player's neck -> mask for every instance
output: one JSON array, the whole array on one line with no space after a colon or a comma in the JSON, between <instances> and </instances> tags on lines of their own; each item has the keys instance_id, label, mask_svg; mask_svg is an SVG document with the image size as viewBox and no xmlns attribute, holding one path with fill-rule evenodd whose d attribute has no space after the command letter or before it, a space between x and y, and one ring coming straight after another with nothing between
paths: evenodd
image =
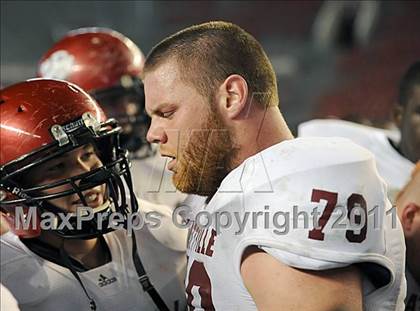
<instances>
[{"instance_id":1,"label":"player's neck","mask_svg":"<svg viewBox=\"0 0 420 311\"><path fill-rule=\"evenodd\" d=\"M412 241L406 240L407 246L406 258L406 262L408 269L413 277L417 283L418 284L420 285L420 268L418 264L418 255L416 247L416 245L412 245L418 241Z\"/></svg>"},{"instance_id":2,"label":"player's neck","mask_svg":"<svg viewBox=\"0 0 420 311\"><path fill-rule=\"evenodd\" d=\"M288 127L282 115L277 107L269 107L266 111L259 114L255 119L248 122L242 131L240 129L236 131L236 141L239 145L238 152L233 162L233 168L239 166L244 160L270 147L283 141L293 139L293 136Z\"/></svg>"},{"instance_id":3,"label":"player's neck","mask_svg":"<svg viewBox=\"0 0 420 311\"><path fill-rule=\"evenodd\" d=\"M99 238L95 238L87 240L79 239L72 240L64 239L52 233L47 231L43 231L40 237L41 240L46 243L53 247L58 248L62 247L64 244L64 249L71 258L75 259L81 263L88 268L91 268L99 266L107 262L108 260L104 254L108 253L101 244Z\"/></svg>"},{"instance_id":4,"label":"player's neck","mask_svg":"<svg viewBox=\"0 0 420 311\"><path fill-rule=\"evenodd\" d=\"M88 243L84 243L80 245L76 244L77 241L65 241L65 248L72 257L82 263L85 267L90 268L94 268L107 263L110 259L109 255L108 257L109 252L107 248L106 241L103 246L99 237L94 239L88 240L87 239ZM70 242L68 246L67 242Z\"/></svg>"}]
</instances>

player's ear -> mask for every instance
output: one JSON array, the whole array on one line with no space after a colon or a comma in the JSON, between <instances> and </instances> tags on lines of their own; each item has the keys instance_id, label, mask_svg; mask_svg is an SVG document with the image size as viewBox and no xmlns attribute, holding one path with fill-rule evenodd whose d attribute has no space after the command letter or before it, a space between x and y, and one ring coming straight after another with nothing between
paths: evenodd
<instances>
[{"instance_id":1,"label":"player's ear","mask_svg":"<svg viewBox=\"0 0 420 311\"><path fill-rule=\"evenodd\" d=\"M393 115L393 119L397 127L399 128L401 127L403 112L404 110L402 105L398 103L394 105Z\"/></svg>"},{"instance_id":2,"label":"player's ear","mask_svg":"<svg viewBox=\"0 0 420 311\"><path fill-rule=\"evenodd\" d=\"M415 221L415 216L419 217L419 216L420 207L415 204L416 203L411 203L404 207L404 208L401 215L401 221L404 231L405 236L407 237L411 236L411 234L413 230L413 225Z\"/></svg>"},{"instance_id":3,"label":"player's ear","mask_svg":"<svg viewBox=\"0 0 420 311\"><path fill-rule=\"evenodd\" d=\"M219 88L217 99L219 105L220 111L227 119L234 119L240 115L241 113L245 111L247 105L248 91L248 85L246 81L241 75L233 74L226 78Z\"/></svg>"}]
</instances>

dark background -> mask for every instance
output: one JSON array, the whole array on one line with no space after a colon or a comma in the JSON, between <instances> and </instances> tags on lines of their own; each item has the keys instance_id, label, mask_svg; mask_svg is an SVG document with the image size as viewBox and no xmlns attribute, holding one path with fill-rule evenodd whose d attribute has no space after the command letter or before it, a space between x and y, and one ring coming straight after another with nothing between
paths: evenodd
<instances>
[{"instance_id":1,"label":"dark background","mask_svg":"<svg viewBox=\"0 0 420 311\"><path fill-rule=\"evenodd\" d=\"M0 83L2 87L34 76L38 60L47 49L68 31L79 27L96 26L112 28L128 36L146 53L165 36L192 24L212 20L224 20L236 23L252 34L262 43L274 65L278 78L281 108L292 128L296 128L297 124L314 117L336 117L388 127L393 104L396 98L398 81L408 66L416 60L420 60L420 1L324 1L314 0L310 1L7 1L1 1L1 76Z\"/></svg>"}]
</instances>

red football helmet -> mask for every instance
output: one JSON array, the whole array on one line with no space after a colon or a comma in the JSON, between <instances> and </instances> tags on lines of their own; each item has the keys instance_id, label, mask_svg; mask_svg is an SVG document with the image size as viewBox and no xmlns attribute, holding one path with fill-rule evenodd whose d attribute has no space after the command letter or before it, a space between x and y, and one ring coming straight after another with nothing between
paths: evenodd
<instances>
[{"instance_id":1,"label":"red football helmet","mask_svg":"<svg viewBox=\"0 0 420 311\"><path fill-rule=\"evenodd\" d=\"M137 46L128 38L113 30L100 28L82 28L70 32L53 46L41 59L38 66L38 76L45 78L62 79L77 84L94 97L101 105L109 116L117 119L123 128L121 143L131 151L135 151L144 146L149 146L145 138L150 121L145 111L143 86L139 78L142 72L145 59L143 54Z\"/></svg>"},{"instance_id":2,"label":"red football helmet","mask_svg":"<svg viewBox=\"0 0 420 311\"><path fill-rule=\"evenodd\" d=\"M114 119L106 120L105 114L93 98L77 86L71 83L59 80L33 79L13 85L1 90L0 98L0 207L12 220L19 206L27 213L31 206L36 207L38 214L45 211L51 212L58 216L63 210L52 204L50 200L76 194L84 206L88 206L85 196L86 191L99 185L106 185L107 193L107 203L100 211L111 214L115 210L127 216L126 186L134 198L126 151L119 146L119 134L122 130ZM28 185L24 180L28 171L50 160L54 159L90 143L101 160L101 166L78 175L41 185ZM106 227L99 230L94 219L76 230L54 230L55 233L65 238L91 238L112 230ZM39 222L32 228L15 232L21 236L34 237L40 234ZM137 211L137 203L131 200L131 209Z\"/></svg>"}]
</instances>

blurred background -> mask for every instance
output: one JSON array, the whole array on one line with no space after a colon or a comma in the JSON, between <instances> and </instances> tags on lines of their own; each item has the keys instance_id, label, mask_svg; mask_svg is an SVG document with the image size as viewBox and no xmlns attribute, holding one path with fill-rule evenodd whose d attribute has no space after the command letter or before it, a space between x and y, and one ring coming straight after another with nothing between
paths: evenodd
<instances>
[{"instance_id":1,"label":"blurred background","mask_svg":"<svg viewBox=\"0 0 420 311\"><path fill-rule=\"evenodd\" d=\"M274 66L278 77L281 109L293 130L298 124L314 117L335 117L380 126L387 127L391 118L392 106L396 99L399 79L410 64L420 58L420 1L181 1L5 1L1 0L1 87L35 76L37 62L50 46L70 30L81 27L96 26L112 28L128 36L146 53L164 37L189 25L211 20L222 20L234 22L252 34L262 43Z\"/></svg>"}]
</instances>

